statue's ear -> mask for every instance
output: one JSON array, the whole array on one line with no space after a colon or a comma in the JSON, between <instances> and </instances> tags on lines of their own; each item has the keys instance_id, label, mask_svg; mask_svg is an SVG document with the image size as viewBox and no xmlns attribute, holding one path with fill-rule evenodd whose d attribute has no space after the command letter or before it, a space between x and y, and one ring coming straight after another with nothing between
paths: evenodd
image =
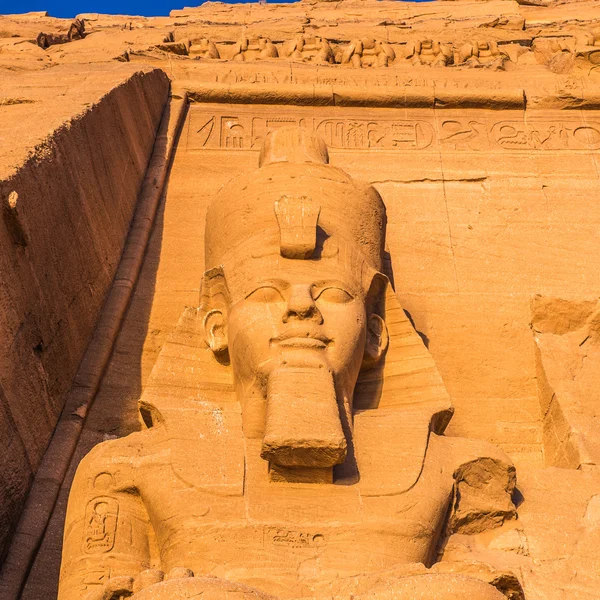
<instances>
[{"instance_id":1,"label":"statue's ear","mask_svg":"<svg viewBox=\"0 0 600 600\"><path fill-rule=\"evenodd\" d=\"M205 341L215 355L221 355L228 351L227 336L227 327L225 315L221 310L211 310L205 315L204 320Z\"/></svg>"},{"instance_id":2,"label":"statue's ear","mask_svg":"<svg viewBox=\"0 0 600 600\"><path fill-rule=\"evenodd\" d=\"M380 273L376 273L373 277L367 297L366 308L367 308L366 339L362 368L367 369L374 367L382 357L387 349L389 340L388 332L385 320L385 293L389 281L387 277Z\"/></svg>"},{"instance_id":3,"label":"statue's ear","mask_svg":"<svg viewBox=\"0 0 600 600\"><path fill-rule=\"evenodd\" d=\"M200 298L200 309L203 319L205 341L208 346L217 357L221 357L226 354L228 349L227 334L227 313L229 302L229 295L224 275L223 268L219 266L205 272L202 280Z\"/></svg>"}]
</instances>

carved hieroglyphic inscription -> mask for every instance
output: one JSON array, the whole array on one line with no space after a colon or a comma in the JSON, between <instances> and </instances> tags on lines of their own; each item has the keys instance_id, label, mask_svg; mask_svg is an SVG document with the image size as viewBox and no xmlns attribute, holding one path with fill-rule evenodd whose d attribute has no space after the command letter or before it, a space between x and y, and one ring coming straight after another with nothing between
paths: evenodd
<instances>
[{"instance_id":1,"label":"carved hieroglyphic inscription","mask_svg":"<svg viewBox=\"0 0 600 600\"><path fill-rule=\"evenodd\" d=\"M401 148L414 149L424 149L431 145L434 138L434 132L432 124L424 121L392 120L352 120L328 119L320 122L316 127L317 132L325 139L329 147L336 148L384 148L397 149Z\"/></svg>"},{"instance_id":2,"label":"carved hieroglyphic inscription","mask_svg":"<svg viewBox=\"0 0 600 600\"><path fill-rule=\"evenodd\" d=\"M264 531L265 544L270 544L295 548L306 548L323 546L325 542L324 534L313 531L303 531L281 527L266 527Z\"/></svg>"},{"instance_id":3,"label":"carved hieroglyphic inscription","mask_svg":"<svg viewBox=\"0 0 600 600\"><path fill-rule=\"evenodd\" d=\"M116 535L119 505L117 500L108 496L100 496L91 500L87 505L85 518L84 549L85 553L90 554L105 553L113 549Z\"/></svg>"},{"instance_id":4,"label":"carved hieroglyphic inscription","mask_svg":"<svg viewBox=\"0 0 600 600\"><path fill-rule=\"evenodd\" d=\"M468 116L422 111L386 110L386 116L372 118L372 111L333 109L321 109L323 116L316 116L313 109L280 107L267 112L258 108L240 107L237 111L224 113L222 105L197 105L191 107L187 144L189 149L257 150L268 132L285 126L298 125L315 131L324 139L329 148L359 150L377 149L397 151L436 151L446 149L454 151L503 151L600 150L600 122L585 121L581 118L558 115L555 120L550 117L524 119L522 112L511 119L500 120L488 111ZM392 117L396 111L398 118Z\"/></svg>"},{"instance_id":5,"label":"carved hieroglyphic inscription","mask_svg":"<svg viewBox=\"0 0 600 600\"><path fill-rule=\"evenodd\" d=\"M110 569L99 569L97 570L89 571L85 576L82 582L86 588L104 585L109 581L110 577Z\"/></svg>"},{"instance_id":6,"label":"carved hieroglyphic inscription","mask_svg":"<svg viewBox=\"0 0 600 600\"><path fill-rule=\"evenodd\" d=\"M600 149L600 123L589 124L578 120L562 120L553 122L538 120L533 120L526 123L509 121L503 121L495 124L492 130L492 135L497 145L505 149L542 150L578 149Z\"/></svg>"},{"instance_id":7,"label":"carved hieroglyphic inscription","mask_svg":"<svg viewBox=\"0 0 600 600\"><path fill-rule=\"evenodd\" d=\"M284 117L244 116L198 114L192 113L188 141L188 148L257 149L268 132L284 126L295 125L311 128L321 135L330 148L367 149L371 148L424 150L429 147L436 138L434 123L420 120L388 119L375 120L371 119L307 118L301 115L292 115Z\"/></svg>"}]
</instances>

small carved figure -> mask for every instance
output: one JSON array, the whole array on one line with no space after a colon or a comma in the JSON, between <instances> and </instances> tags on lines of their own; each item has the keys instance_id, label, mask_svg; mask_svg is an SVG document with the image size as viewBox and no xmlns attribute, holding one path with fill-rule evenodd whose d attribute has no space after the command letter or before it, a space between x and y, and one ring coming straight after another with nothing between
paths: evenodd
<instances>
[{"instance_id":1,"label":"small carved figure","mask_svg":"<svg viewBox=\"0 0 600 600\"><path fill-rule=\"evenodd\" d=\"M310 62L317 64L326 64L335 62L333 51L329 43L326 39L319 37L299 36L284 45L282 51L283 56L295 61Z\"/></svg>"},{"instance_id":2,"label":"small carved figure","mask_svg":"<svg viewBox=\"0 0 600 600\"><path fill-rule=\"evenodd\" d=\"M359 40L353 40L344 50L340 60L341 64L350 65L357 68L364 67L387 67L395 58L395 52L388 43L366 38Z\"/></svg>"},{"instance_id":3,"label":"small carved figure","mask_svg":"<svg viewBox=\"0 0 600 600\"><path fill-rule=\"evenodd\" d=\"M586 46L591 47L600 47L600 27L590 31L583 32L576 35L576 41L578 47Z\"/></svg>"},{"instance_id":4,"label":"small carved figure","mask_svg":"<svg viewBox=\"0 0 600 600\"><path fill-rule=\"evenodd\" d=\"M220 59L220 54L214 42L206 38L200 38L202 39L192 41L189 51L189 55L196 58L215 59Z\"/></svg>"},{"instance_id":5,"label":"small carved figure","mask_svg":"<svg viewBox=\"0 0 600 600\"><path fill-rule=\"evenodd\" d=\"M277 48L268 38L261 37L253 39L243 36L241 40L235 45L233 60L237 61L258 60L263 60L275 58L279 56Z\"/></svg>"},{"instance_id":6,"label":"small carved figure","mask_svg":"<svg viewBox=\"0 0 600 600\"><path fill-rule=\"evenodd\" d=\"M501 45L501 53L506 56L511 63L522 65L531 64L536 64L535 55L531 48L531 47L517 43L509 43Z\"/></svg>"},{"instance_id":7,"label":"small carved figure","mask_svg":"<svg viewBox=\"0 0 600 600\"><path fill-rule=\"evenodd\" d=\"M411 41L406 44L404 51L404 56L413 66L426 65L436 67L440 67L445 66L452 61L452 50L450 44L440 42L429 39L424 40Z\"/></svg>"},{"instance_id":8,"label":"small carved figure","mask_svg":"<svg viewBox=\"0 0 600 600\"><path fill-rule=\"evenodd\" d=\"M553 72L559 74L569 73L573 68L575 60L575 47L576 43L574 37L563 36L554 38L535 38L532 45L532 54L534 54L536 61L544 64Z\"/></svg>"},{"instance_id":9,"label":"small carved figure","mask_svg":"<svg viewBox=\"0 0 600 600\"><path fill-rule=\"evenodd\" d=\"M464 65L472 67L479 67L481 66L497 70L503 69L505 61L509 58L501 51L496 41L473 41L463 45L455 54L455 64Z\"/></svg>"},{"instance_id":10,"label":"small carved figure","mask_svg":"<svg viewBox=\"0 0 600 600\"><path fill-rule=\"evenodd\" d=\"M593 30L584 32L576 36L575 54L576 58L583 58L595 65L600 65L600 28L596 28Z\"/></svg>"},{"instance_id":11,"label":"small carved figure","mask_svg":"<svg viewBox=\"0 0 600 600\"><path fill-rule=\"evenodd\" d=\"M153 47L164 52L167 52L181 56L188 56L189 53L190 43L188 39L182 39L182 40L157 44Z\"/></svg>"},{"instance_id":12,"label":"small carved figure","mask_svg":"<svg viewBox=\"0 0 600 600\"><path fill-rule=\"evenodd\" d=\"M36 39L36 43L43 49L46 49L52 45L61 44L84 38L86 34L85 29L85 20L83 19L76 18L71 24L67 33L65 34L39 33Z\"/></svg>"}]
</instances>

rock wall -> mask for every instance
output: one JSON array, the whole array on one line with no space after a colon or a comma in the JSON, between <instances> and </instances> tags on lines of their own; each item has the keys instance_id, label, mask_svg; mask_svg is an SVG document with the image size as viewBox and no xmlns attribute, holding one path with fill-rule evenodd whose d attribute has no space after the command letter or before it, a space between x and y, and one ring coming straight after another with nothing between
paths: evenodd
<instances>
[{"instance_id":1,"label":"rock wall","mask_svg":"<svg viewBox=\"0 0 600 600\"><path fill-rule=\"evenodd\" d=\"M18 556L9 566L24 582L14 599L54 598L58 585L66 504L73 475L80 460L98 443L139 430L138 400L148 386L149 375L185 307L197 305L204 262L203 230L207 204L228 179L256 168L259 145L267 132L290 123L311 127L327 140L332 164L377 187L388 210L388 242L398 297L428 346L457 410L446 436L478 438L500 445L517 465L517 527L498 539L465 535L444 549L443 562L471 560L473 549L512 569L524 586L527 600L597 600L600 476L598 472L597 319L600 290L596 264L600 211L596 199L600 190L600 0L472 0L417 3L355 0L334 3L310 1L287 4L232 4L209 2L156 18L85 14L86 38L42 49L35 41L39 33L66 35L71 23L41 13L0 17L0 77L19 70L23 83L0 91L0 126L10 143L0 144L0 181L5 161L13 163L16 146L32 147L31 126L19 117L28 114L56 129L75 110L70 106L48 115L48 96L74 96L82 106L93 83L106 91L117 85L118 73L164 68L173 82L173 97L190 102L139 279L100 386L95 396L57 500L45 509L53 513L47 527L35 502L35 533L43 538L28 570ZM1 244L10 239L9 251L0 260L19 264L36 242L23 192L14 186L1 191L5 203ZM95 166L94 176L79 179L87 195L101 179L118 191L130 174L113 166L105 175L107 155L82 149L78 159ZM61 401L57 394L54 412L40 417L41 400L19 424L33 437L46 440ZM83 213L96 240L122 240L125 218L90 221L91 203ZM30 367L49 362L49 350L39 343L41 323L22 332ZM17 290L44 289L43 276L7 282L6 289L16 289L9 302L28 312ZM70 332L75 342L63 346L78 352L91 318ZM91 292L66 312L80 320ZM45 90L36 97L28 83L35 77L45 77ZM86 281L59 263L71 288ZM81 235L81 223L74 218L64 229ZM99 271L96 253L84 277ZM98 245L106 255L119 257L115 247ZM69 355L61 385L76 361ZM16 353L11 373L19 373L21 355ZM22 474L21 459L6 471ZM17 535L9 552L23 547ZM92 293L98 298L105 278ZM39 178L54 187L52 176Z\"/></svg>"},{"instance_id":2,"label":"rock wall","mask_svg":"<svg viewBox=\"0 0 600 600\"><path fill-rule=\"evenodd\" d=\"M4 552L30 484L46 448L112 280L123 247L169 89L168 79L159 69L128 67L90 74L89 86L72 72L55 69L50 77L77 77L67 94L47 94L48 73L31 79L25 92L32 98L30 103L0 106L2 118L12 134L0 161L0 198L2 205L0 228L0 378L0 557ZM44 138L45 128L54 124L66 110L75 115ZM27 145L36 135L42 139L24 159ZM13 135L26 126L30 139Z\"/></svg>"}]
</instances>

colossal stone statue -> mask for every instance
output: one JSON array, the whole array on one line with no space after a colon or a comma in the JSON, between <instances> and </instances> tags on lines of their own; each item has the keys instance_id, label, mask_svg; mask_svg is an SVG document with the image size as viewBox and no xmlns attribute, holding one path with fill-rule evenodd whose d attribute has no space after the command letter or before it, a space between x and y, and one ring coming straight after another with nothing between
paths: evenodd
<instances>
[{"instance_id":1,"label":"colossal stone statue","mask_svg":"<svg viewBox=\"0 0 600 600\"><path fill-rule=\"evenodd\" d=\"M386 211L375 188L356 183L343 171L330 165L323 140L302 128L284 128L268 135L261 152L259 169L228 183L210 205L206 220L206 264L199 309L187 309L162 352L139 404L145 430L95 447L79 466L71 493L65 529L59 600L106 600L129 597L140 600L242 596L262 598L339 597L496 600L504 597L496 588L478 579L436 568L445 538L455 533L471 534L500 527L517 516L511 497L515 482L515 469L503 452L484 442L442 436L453 409L430 355L398 303L390 282L391 270L385 247Z\"/></svg>"}]
</instances>

